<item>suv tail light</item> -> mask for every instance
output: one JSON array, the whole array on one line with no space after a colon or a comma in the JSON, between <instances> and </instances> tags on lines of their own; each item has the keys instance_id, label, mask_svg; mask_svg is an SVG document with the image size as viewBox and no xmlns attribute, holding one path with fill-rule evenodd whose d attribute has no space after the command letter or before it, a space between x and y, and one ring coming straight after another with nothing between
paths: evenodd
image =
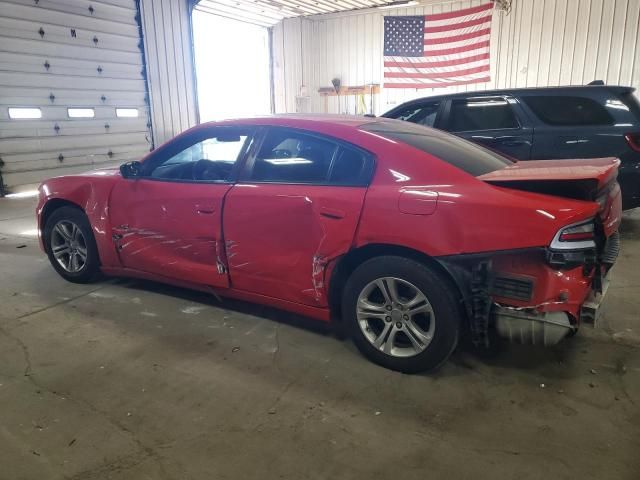
<instances>
[{"instance_id":1,"label":"suv tail light","mask_svg":"<svg viewBox=\"0 0 640 480\"><path fill-rule=\"evenodd\" d=\"M624 136L631 149L632 149L637 152L640 152L640 133L628 133L624 135Z\"/></svg>"},{"instance_id":2,"label":"suv tail light","mask_svg":"<svg viewBox=\"0 0 640 480\"><path fill-rule=\"evenodd\" d=\"M594 219L589 220L576 223L564 227L557 232L551 243L551 249L556 250L577 250L595 248L595 228Z\"/></svg>"}]
</instances>

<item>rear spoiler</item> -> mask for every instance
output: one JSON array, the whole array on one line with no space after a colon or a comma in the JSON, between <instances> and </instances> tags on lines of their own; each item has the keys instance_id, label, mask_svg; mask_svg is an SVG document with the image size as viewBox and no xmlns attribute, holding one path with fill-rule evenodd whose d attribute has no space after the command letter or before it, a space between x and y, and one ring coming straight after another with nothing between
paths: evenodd
<instances>
[{"instance_id":1,"label":"rear spoiler","mask_svg":"<svg viewBox=\"0 0 640 480\"><path fill-rule=\"evenodd\" d=\"M604 86L618 94L623 94L632 93L636 90L634 87L628 86L606 85L603 80L593 80L586 85L589 86Z\"/></svg>"}]
</instances>

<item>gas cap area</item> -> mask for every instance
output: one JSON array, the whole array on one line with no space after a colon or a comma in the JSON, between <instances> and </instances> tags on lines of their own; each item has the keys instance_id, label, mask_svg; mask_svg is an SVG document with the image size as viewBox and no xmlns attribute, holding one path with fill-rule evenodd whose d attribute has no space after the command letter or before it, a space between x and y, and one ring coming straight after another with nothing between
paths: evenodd
<instances>
[{"instance_id":1,"label":"gas cap area","mask_svg":"<svg viewBox=\"0 0 640 480\"><path fill-rule=\"evenodd\" d=\"M410 187L401 190L398 202L398 208L403 213L417 215L430 215L436 212L438 200L438 193L432 190L426 188L416 187Z\"/></svg>"}]
</instances>

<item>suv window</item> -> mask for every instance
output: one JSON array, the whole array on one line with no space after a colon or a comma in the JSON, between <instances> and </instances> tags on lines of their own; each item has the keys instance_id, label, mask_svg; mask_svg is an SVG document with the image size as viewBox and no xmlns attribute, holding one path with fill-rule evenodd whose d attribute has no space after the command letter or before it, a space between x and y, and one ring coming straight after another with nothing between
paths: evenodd
<instances>
[{"instance_id":1,"label":"suv window","mask_svg":"<svg viewBox=\"0 0 640 480\"><path fill-rule=\"evenodd\" d=\"M145 176L157 179L195 181L229 181L233 167L243 151L249 137L247 132L242 132L236 129L221 128L216 131L206 133L206 138L202 138L203 134L197 137L192 137L191 141L202 139L185 148L185 143L190 144L188 140L177 148L159 153L146 167Z\"/></svg>"},{"instance_id":2,"label":"suv window","mask_svg":"<svg viewBox=\"0 0 640 480\"><path fill-rule=\"evenodd\" d=\"M544 122L550 125L563 126L592 125L609 125L613 124L613 119L603 106L594 100L586 97L568 96L526 96L521 98L527 106Z\"/></svg>"},{"instance_id":3,"label":"suv window","mask_svg":"<svg viewBox=\"0 0 640 480\"><path fill-rule=\"evenodd\" d=\"M434 156L474 176L478 176L501 169L514 163L499 154L453 135L441 131L427 128L406 122L376 122L363 125L361 129L372 132L392 140L404 143Z\"/></svg>"},{"instance_id":4,"label":"suv window","mask_svg":"<svg viewBox=\"0 0 640 480\"><path fill-rule=\"evenodd\" d=\"M441 102L429 102L427 103L422 103L410 106L394 114L393 118L419 124L424 126L433 127L435 122L440 103Z\"/></svg>"},{"instance_id":5,"label":"suv window","mask_svg":"<svg viewBox=\"0 0 640 480\"><path fill-rule=\"evenodd\" d=\"M453 100L450 113L448 131L456 132L473 131L500 129L512 129L519 128L519 124L512 108L506 100L502 98L473 98L469 99Z\"/></svg>"},{"instance_id":6,"label":"suv window","mask_svg":"<svg viewBox=\"0 0 640 480\"><path fill-rule=\"evenodd\" d=\"M366 154L358 149L344 146L330 140L288 129L275 128L269 130L261 147L255 158L254 165L248 180L259 182L328 184L343 185L356 185L365 183L368 169L370 163Z\"/></svg>"}]
</instances>

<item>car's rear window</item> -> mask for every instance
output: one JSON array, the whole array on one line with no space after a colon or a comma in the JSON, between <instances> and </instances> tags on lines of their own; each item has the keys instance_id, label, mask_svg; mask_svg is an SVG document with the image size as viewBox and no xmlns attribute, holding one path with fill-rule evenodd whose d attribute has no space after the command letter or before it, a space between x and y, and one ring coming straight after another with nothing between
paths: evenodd
<instances>
[{"instance_id":1,"label":"car's rear window","mask_svg":"<svg viewBox=\"0 0 640 480\"><path fill-rule=\"evenodd\" d=\"M523 96L522 100L534 113L541 120L549 125L560 126L608 125L611 125L615 122L604 106L591 98L576 96Z\"/></svg>"},{"instance_id":2,"label":"car's rear window","mask_svg":"<svg viewBox=\"0 0 640 480\"><path fill-rule=\"evenodd\" d=\"M386 138L406 144L430 154L474 176L478 176L504 168L514 162L499 154L456 136L437 130L402 121L387 121L385 122L375 122L363 125L360 129L371 132Z\"/></svg>"}]
</instances>

